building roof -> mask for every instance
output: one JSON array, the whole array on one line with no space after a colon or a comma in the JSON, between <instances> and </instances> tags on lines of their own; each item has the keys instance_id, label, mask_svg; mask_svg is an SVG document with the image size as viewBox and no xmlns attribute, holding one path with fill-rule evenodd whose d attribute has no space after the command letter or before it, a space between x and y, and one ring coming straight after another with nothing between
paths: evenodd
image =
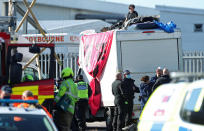
<instances>
[{"instance_id":1,"label":"building roof","mask_svg":"<svg viewBox=\"0 0 204 131\"><path fill-rule=\"evenodd\" d=\"M85 30L88 30L93 29L97 31L95 32L99 32L103 27L106 27L112 25L108 23L101 20L50 20L46 21L39 21L40 24L44 30L48 33L65 33L78 34ZM30 25L29 24L28 29L29 33L39 33ZM16 23L19 24L19 21ZM22 27L21 30L22 32Z\"/></svg>"},{"instance_id":2,"label":"building roof","mask_svg":"<svg viewBox=\"0 0 204 131\"><path fill-rule=\"evenodd\" d=\"M69 8L81 10L93 11L106 13L115 14L126 14L128 11L128 6L127 4L115 3L105 1L93 0L38 0L40 1L35 2L40 5L51 6L67 8ZM153 8L146 7L136 6L136 10L140 16L146 16L155 15L159 15L159 11L158 11ZM18 2L23 2L23 0L15 0ZM27 1L32 2L32 0L29 0Z\"/></svg>"},{"instance_id":3,"label":"building roof","mask_svg":"<svg viewBox=\"0 0 204 131\"><path fill-rule=\"evenodd\" d=\"M200 15L204 15L204 9L198 9L190 8L178 7L166 6L160 5L156 5L156 9L160 11L172 12L177 13L193 14Z\"/></svg>"}]
</instances>

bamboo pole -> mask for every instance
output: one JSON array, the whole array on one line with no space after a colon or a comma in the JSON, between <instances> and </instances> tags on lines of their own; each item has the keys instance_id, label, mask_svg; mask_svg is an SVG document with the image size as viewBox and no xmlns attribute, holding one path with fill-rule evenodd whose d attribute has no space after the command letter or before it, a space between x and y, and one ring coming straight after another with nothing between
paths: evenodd
<instances>
[{"instance_id":1,"label":"bamboo pole","mask_svg":"<svg viewBox=\"0 0 204 131\"><path fill-rule=\"evenodd\" d=\"M23 70L29 66L38 56L39 58L39 56L42 52L46 50L46 48L43 48L42 51L41 49L39 54L35 54L25 65L23 68ZM50 43L47 44L53 43L52 42L51 40Z\"/></svg>"},{"instance_id":2,"label":"bamboo pole","mask_svg":"<svg viewBox=\"0 0 204 131\"><path fill-rule=\"evenodd\" d=\"M9 0L8 7L8 16L12 16L13 14L12 10L13 6L12 0ZM12 30L12 28L10 27L8 29L10 33Z\"/></svg>"},{"instance_id":3,"label":"bamboo pole","mask_svg":"<svg viewBox=\"0 0 204 131\"><path fill-rule=\"evenodd\" d=\"M45 36L45 40L49 43L52 43L48 41L44 31L40 25L37 19L30 8L29 7L27 1L28 0L23 0L25 5L32 16L38 28L43 36L44 38ZM61 66L61 64L60 60L56 54L55 52L54 55L59 65L60 64Z\"/></svg>"},{"instance_id":4,"label":"bamboo pole","mask_svg":"<svg viewBox=\"0 0 204 131\"><path fill-rule=\"evenodd\" d=\"M29 7L28 2L27 4L27 0L23 0L24 3L31 15L35 22L37 26L37 27L43 36L44 37L45 37L47 42L48 42L44 31L40 25L37 19L32 11Z\"/></svg>"},{"instance_id":5,"label":"bamboo pole","mask_svg":"<svg viewBox=\"0 0 204 131\"><path fill-rule=\"evenodd\" d=\"M39 57L37 57L36 60L37 67L39 80L41 80L42 79L41 74L41 69L39 61Z\"/></svg>"},{"instance_id":6,"label":"bamboo pole","mask_svg":"<svg viewBox=\"0 0 204 131\"><path fill-rule=\"evenodd\" d=\"M26 13L27 13L27 17L25 13L24 17L25 16L24 20L26 18L26 16L27 18L29 11L32 16L37 26L37 27L43 36L43 38L44 36L49 45L52 41L53 43L53 40L49 41L48 41L44 31L40 25L37 19L33 13L31 9L30 7L32 6L31 4L29 8L29 6L26 0L23 0L24 3L27 8L28 9ZM40 52L39 54L35 54L28 62L23 68L23 70L37 58L46 48L43 48ZM55 52L54 55L59 65L60 64L61 66L61 63L57 55L56 54ZM32 4L33 2L33 5L34 5L36 0L33 0ZM20 26L19 27L20 29Z\"/></svg>"},{"instance_id":7,"label":"bamboo pole","mask_svg":"<svg viewBox=\"0 0 204 131\"><path fill-rule=\"evenodd\" d=\"M20 23L16 29L15 32L18 32L20 28L25 20L29 13L29 10L27 10L25 14ZM30 10L34 5L36 1L37 0L33 0L30 6L29 7Z\"/></svg>"}]
</instances>

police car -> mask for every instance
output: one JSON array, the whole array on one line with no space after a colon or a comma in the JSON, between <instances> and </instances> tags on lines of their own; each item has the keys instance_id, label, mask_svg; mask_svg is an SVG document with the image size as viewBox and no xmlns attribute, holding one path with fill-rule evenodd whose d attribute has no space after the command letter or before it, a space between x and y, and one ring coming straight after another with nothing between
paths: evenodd
<instances>
[{"instance_id":1,"label":"police car","mask_svg":"<svg viewBox=\"0 0 204 131\"><path fill-rule=\"evenodd\" d=\"M146 104L142 113L140 117L140 120L138 126L138 130L141 131L200 131L204 130L204 80L197 80L199 81L191 82L184 82L174 83L163 85L156 90L150 98Z\"/></svg>"},{"instance_id":2,"label":"police car","mask_svg":"<svg viewBox=\"0 0 204 131\"><path fill-rule=\"evenodd\" d=\"M35 108L18 108L10 106L3 106L1 107L0 108L0 131L57 131L57 129L55 125L52 120L48 117L46 113L43 109ZM29 103L29 101L11 100L0 100L0 103ZM34 101L30 101L31 104Z\"/></svg>"}]
</instances>

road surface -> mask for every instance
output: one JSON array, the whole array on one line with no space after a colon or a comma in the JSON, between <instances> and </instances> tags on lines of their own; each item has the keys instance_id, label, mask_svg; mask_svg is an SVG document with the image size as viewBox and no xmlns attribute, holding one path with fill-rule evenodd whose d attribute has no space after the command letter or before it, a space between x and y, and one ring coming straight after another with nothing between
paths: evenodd
<instances>
[{"instance_id":1,"label":"road surface","mask_svg":"<svg viewBox=\"0 0 204 131\"><path fill-rule=\"evenodd\" d=\"M103 122L87 122L87 131L106 131L106 125L105 121L101 121Z\"/></svg>"}]
</instances>

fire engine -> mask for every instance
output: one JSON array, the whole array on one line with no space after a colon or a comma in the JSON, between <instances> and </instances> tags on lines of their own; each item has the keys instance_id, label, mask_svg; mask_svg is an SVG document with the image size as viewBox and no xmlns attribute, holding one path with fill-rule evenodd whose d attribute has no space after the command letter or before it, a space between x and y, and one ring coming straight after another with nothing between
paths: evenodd
<instances>
[{"instance_id":1,"label":"fire engine","mask_svg":"<svg viewBox=\"0 0 204 131\"><path fill-rule=\"evenodd\" d=\"M1 86L7 84L11 85L12 86L12 90L13 92L11 98L14 99L21 99L21 95L25 90L29 90L33 92L35 98L38 99L40 104L43 104L44 101L49 99L49 100L54 98L54 83L55 71L54 73L56 63L54 57L55 45L51 43L52 44L42 43L44 44L37 43L39 44L27 43L13 43L12 40L12 33L8 32L6 24L10 25L9 24L10 17L6 18L6 20L4 16L4 19L0 19L0 73L0 84ZM22 64L22 59L27 56L23 56L24 53L20 53L18 50L21 48L28 48L30 53L35 54L40 53L41 49L41 48L45 48L50 51L49 62L49 71L48 78L44 79L41 79L37 77L36 72L32 72L32 66L28 66L29 64ZM32 80L28 81L23 80L23 76L25 76L26 75L30 75L33 77ZM23 61L25 62L27 63L27 61Z\"/></svg>"}]
</instances>

